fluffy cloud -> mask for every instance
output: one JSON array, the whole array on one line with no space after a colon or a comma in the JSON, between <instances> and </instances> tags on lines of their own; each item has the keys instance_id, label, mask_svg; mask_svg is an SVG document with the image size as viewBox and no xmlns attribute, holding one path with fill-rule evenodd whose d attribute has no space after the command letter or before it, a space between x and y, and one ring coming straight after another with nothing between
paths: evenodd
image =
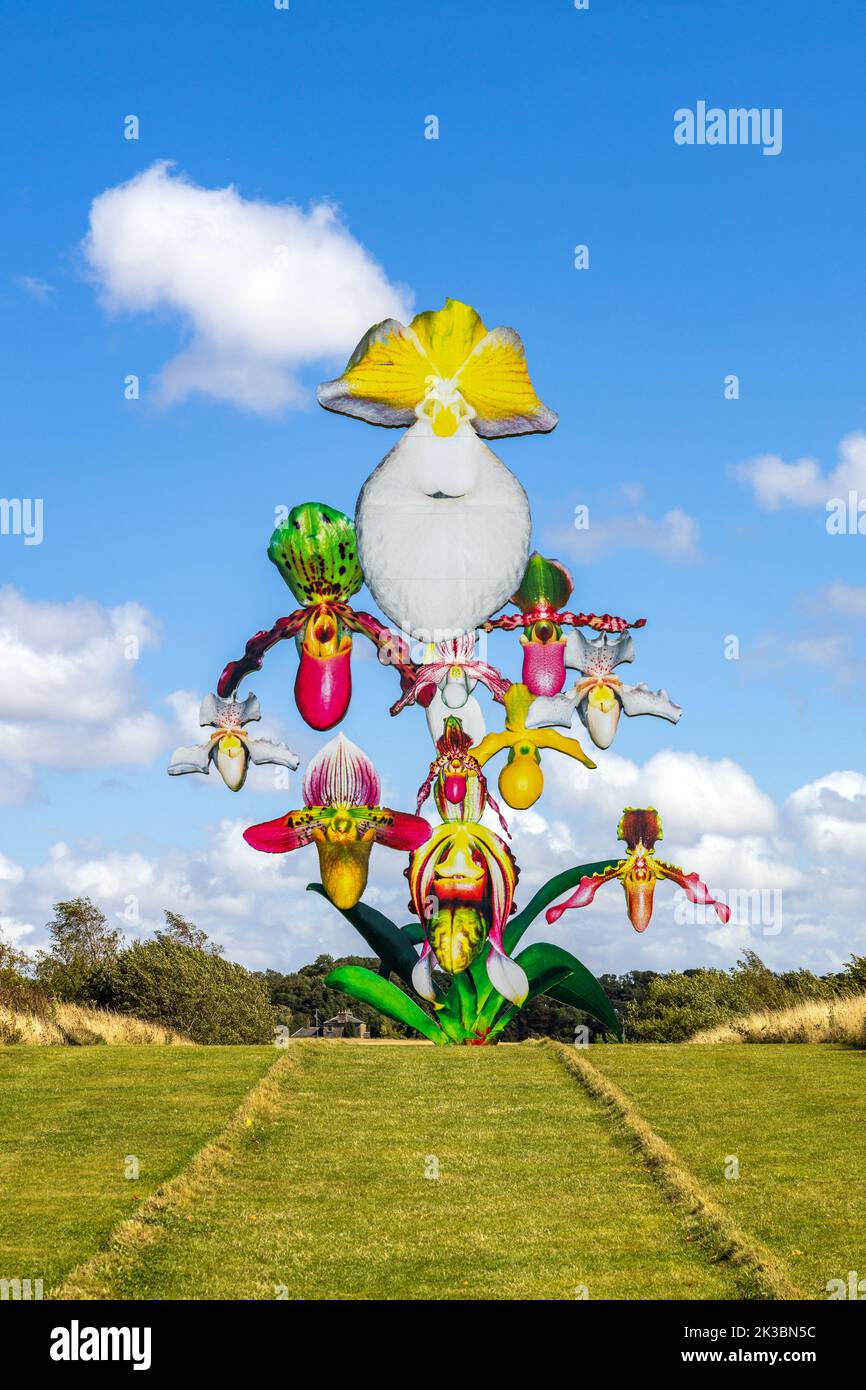
<instances>
[{"instance_id":1,"label":"fluffy cloud","mask_svg":"<svg viewBox=\"0 0 866 1390\"><path fill-rule=\"evenodd\" d=\"M831 616L845 618L866 618L866 586L849 585L842 582L837 582L827 586L809 599L808 604L811 610L823 616Z\"/></svg>"},{"instance_id":2,"label":"fluffy cloud","mask_svg":"<svg viewBox=\"0 0 866 1390\"><path fill-rule=\"evenodd\" d=\"M646 551L668 560L694 561L699 555L699 525L692 516L680 508L674 508L658 519L645 513L631 513L599 520L591 513L587 528L556 529L545 538L552 544L558 546L572 562L586 564L593 563L608 552L629 549Z\"/></svg>"},{"instance_id":3,"label":"fluffy cloud","mask_svg":"<svg viewBox=\"0 0 866 1390\"><path fill-rule=\"evenodd\" d=\"M866 494L866 434L854 432L845 436L839 444L839 461L834 469L825 474L814 459L805 458L787 464L779 455L766 454L734 466L731 470L732 475L750 486L759 505L766 510L775 511L785 506L801 507L824 506L833 498L846 497L850 489Z\"/></svg>"},{"instance_id":4,"label":"fluffy cloud","mask_svg":"<svg viewBox=\"0 0 866 1390\"><path fill-rule=\"evenodd\" d=\"M91 601L51 602L30 600L10 586L0 590L0 667L8 676L0 685L0 760L5 765L0 781L8 800L22 800L34 787L34 769L44 765L69 769L150 762L172 738L167 724L142 704L136 676L137 657L157 639L151 615L134 602L110 608Z\"/></svg>"},{"instance_id":5,"label":"fluffy cloud","mask_svg":"<svg viewBox=\"0 0 866 1390\"><path fill-rule=\"evenodd\" d=\"M190 345L161 369L160 392L169 403L196 391L262 412L302 404L307 397L296 376L300 367L346 356L369 326L391 315L405 321L412 308L407 290L391 284L382 268L346 228L334 206L322 202L308 208L243 199L234 187L208 190L170 172L170 163L158 162L128 182L109 189L94 199L83 250L110 310L177 313L191 339Z\"/></svg>"}]
</instances>

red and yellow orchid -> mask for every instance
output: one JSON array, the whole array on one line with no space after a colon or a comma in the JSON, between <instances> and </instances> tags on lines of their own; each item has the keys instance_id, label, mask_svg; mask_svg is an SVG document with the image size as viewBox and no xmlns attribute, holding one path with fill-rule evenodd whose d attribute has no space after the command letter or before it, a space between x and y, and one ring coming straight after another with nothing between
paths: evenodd
<instances>
[{"instance_id":1,"label":"red and yellow orchid","mask_svg":"<svg viewBox=\"0 0 866 1390\"><path fill-rule=\"evenodd\" d=\"M431 974L435 964L454 975L466 970L489 939L487 970L490 981L501 994L517 1005L525 999L529 986L525 972L504 950L501 933L513 906L513 897L519 871L511 851L500 836L479 823L486 807L491 806L507 834L507 828L478 763L469 750L470 740L452 715L437 745L438 755L419 794L418 810L431 790L443 820L426 843L412 854L408 875L412 906L425 928L425 943L412 977L414 989L425 998L436 1000Z\"/></svg>"},{"instance_id":2,"label":"red and yellow orchid","mask_svg":"<svg viewBox=\"0 0 866 1390\"><path fill-rule=\"evenodd\" d=\"M601 873L583 877L574 893L567 899L547 910L546 919L549 924L555 923L567 909L584 907L592 902L597 891L604 883L617 879L622 883L625 893L629 918L638 932L644 932L652 917L654 888L658 879L669 879L681 887L691 902L714 907L721 921L726 924L730 916L730 907L714 899L696 872L685 874L682 869L657 858L654 853L655 842L663 838L660 816L654 808L628 808L624 810L617 829L617 838L625 843L629 853Z\"/></svg>"},{"instance_id":3,"label":"red and yellow orchid","mask_svg":"<svg viewBox=\"0 0 866 1390\"><path fill-rule=\"evenodd\" d=\"M376 842L397 850L414 851L432 834L430 824L420 816L394 811L380 806L381 782L374 766L362 751L340 734L322 749L309 763L303 782L304 808L247 829L243 837L253 848L270 853L284 853L314 842L318 851L323 888L331 901L340 910L355 907L366 887L371 849Z\"/></svg>"}]
</instances>

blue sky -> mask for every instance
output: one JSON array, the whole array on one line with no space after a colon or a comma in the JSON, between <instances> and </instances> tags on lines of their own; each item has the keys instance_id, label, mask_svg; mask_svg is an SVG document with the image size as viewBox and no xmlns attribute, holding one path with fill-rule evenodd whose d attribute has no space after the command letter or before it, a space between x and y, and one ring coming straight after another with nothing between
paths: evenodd
<instances>
[{"instance_id":1,"label":"blue sky","mask_svg":"<svg viewBox=\"0 0 866 1390\"><path fill-rule=\"evenodd\" d=\"M649 936L635 939L617 903L569 926L572 946L596 969L726 962L748 943L775 961L828 967L864 945L856 867L866 845L863 680L866 597L863 536L828 535L825 502L866 476L856 438L835 481L839 442L866 429L861 172L866 120L860 99L866 16L860 3L618 4L441 3L435 7L296 0L285 13L262 1L114 6L97 0L80 16L56 2L7 14L2 58L7 215L1 225L4 407L3 496L44 499L43 544L0 535L0 582L18 591L4 621L15 630L0 709L6 793L0 799L0 920L26 944L37 944L52 895L86 890L115 913L134 895L146 931L172 892L242 960L291 964L353 944L326 908L297 896L316 865L250 867L237 828L298 804L298 794L249 789L234 799L216 778L167 780L179 691L201 697L250 634L293 606L265 552L276 508L315 497L351 512L360 486L395 436L319 410L313 388L340 368L353 344L290 364L306 400L265 412L201 391L165 404L164 371L202 327L165 294L138 308L109 287L82 247L94 198L169 160L166 178L265 205L331 203L395 296L421 310L454 296L521 333L536 390L561 416L556 432L496 445L532 499L535 546L571 565L577 606L650 618L628 677L666 688L686 710L680 725L625 720L593 789L557 769L546 801L514 833L530 881L567 864L613 850L614 792L645 793L668 818L670 847L718 886L785 890L785 928L778 934L677 926L666 897ZM393 678L370 660L356 662L356 694L344 729L376 759L394 803L410 808L431 752L417 711L389 720ZM673 141L674 111L697 104L782 109L783 151L774 158L751 146L681 147ZM286 643L251 684L280 733L306 759L320 743L291 709L295 656ZM119 629L153 634L133 664L100 645L119 607ZM371 893L402 912L402 868L383 851ZM54 705L28 693L56 647ZM115 730L125 703L143 730L139 754ZM499 643L493 653L516 676L514 644ZM590 507L590 532L573 530L575 505ZM200 302L217 306L230 289L216 280ZM574 245L589 245L590 269L573 268ZM127 374L140 376L141 399L123 399ZM726 374L739 375L740 399L724 399ZM123 139L127 115L139 116L140 139ZM427 115L439 116L439 140L423 138ZM726 636L739 638L739 661L724 659Z\"/></svg>"}]
</instances>

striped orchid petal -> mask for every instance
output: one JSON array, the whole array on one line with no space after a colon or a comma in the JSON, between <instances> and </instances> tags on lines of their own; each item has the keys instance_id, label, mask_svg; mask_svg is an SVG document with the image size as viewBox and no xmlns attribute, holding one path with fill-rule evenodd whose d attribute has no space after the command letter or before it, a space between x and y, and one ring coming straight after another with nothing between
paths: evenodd
<instances>
[{"instance_id":1,"label":"striped orchid petal","mask_svg":"<svg viewBox=\"0 0 866 1390\"><path fill-rule=\"evenodd\" d=\"M341 733L323 747L308 765L303 784L303 796L307 806L341 805L346 806L378 806L381 794L380 779L371 760Z\"/></svg>"}]
</instances>

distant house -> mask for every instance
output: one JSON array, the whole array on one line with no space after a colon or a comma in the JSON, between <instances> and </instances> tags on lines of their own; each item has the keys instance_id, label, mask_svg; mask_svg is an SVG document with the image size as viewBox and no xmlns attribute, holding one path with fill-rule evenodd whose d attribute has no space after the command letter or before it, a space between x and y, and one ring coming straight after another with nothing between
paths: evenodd
<instances>
[{"instance_id":1,"label":"distant house","mask_svg":"<svg viewBox=\"0 0 866 1390\"><path fill-rule=\"evenodd\" d=\"M346 1036L346 1029L350 1030L350 1036L356 1036L361 1039L369 1038L369 1030L364 1021L351 1014L347 1009L339 1012L331 1018L325 1020L323 1024L299 1029L291 1035L295 1038L313 1038L334 1039Z\"/></svg>"},{"instance_id":2,"label":"distant house","mask_svg":"<svg viewBox=\"0 0 866 1390\"><path fill-rule=\"evenodd\" d=\"M346 1030L349 1029L349 1035L364 1038L370 1036L367 1026L363 1021L351 1014L348 1010L338 1012L334 1017L326 1020L322 1026L322 1038L339 1038L346 1035Z\"/></svg>"}]
</instances>

